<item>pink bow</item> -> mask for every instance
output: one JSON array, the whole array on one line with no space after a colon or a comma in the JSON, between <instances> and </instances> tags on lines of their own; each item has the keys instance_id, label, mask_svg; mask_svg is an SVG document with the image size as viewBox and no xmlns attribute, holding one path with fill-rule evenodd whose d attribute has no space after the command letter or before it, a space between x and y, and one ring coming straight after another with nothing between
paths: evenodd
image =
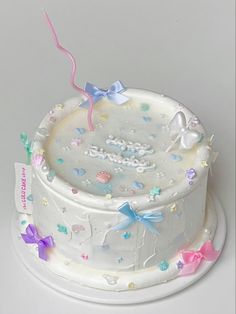
<instances>
[{"instance_id":1,"label":"pink bow","mask_svg":"<svg viewBox=\"0 0 236 314\"><path fill-rule=\"evenodd\" d=\"M179 275L183 276L195 273L195 272L201 264L202 260L211 261L215 261L218 257L220 253L219 251L216 251L213 245L211 240L207 240L198 251L182 251L183 267L180 272Z\"/></svg>"}]
</instances>

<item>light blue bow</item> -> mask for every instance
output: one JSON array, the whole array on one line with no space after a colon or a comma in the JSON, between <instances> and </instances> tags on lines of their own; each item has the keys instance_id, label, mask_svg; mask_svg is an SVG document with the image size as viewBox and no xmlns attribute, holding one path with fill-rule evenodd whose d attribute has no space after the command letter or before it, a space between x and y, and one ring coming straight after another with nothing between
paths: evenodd
<instances>
[{"instance_id":1,"label":"light blue bow","mask_svg":"<svg viewBox=\"0 0 236 314\"><path fill-rule=\"evenodd\" d=\"M121 230L126 229L136 222L140 222L141 223L151 232L158 235L159 233L154 224L155 223L163 221L164 217L162 212L158 212L155 214L150 213L148 214L141 215L136 212L130 205L128 202L126 202L120 206L118 210L123 214L127 216L128 218L112 228L114 230Z\"/></svg>"},{"instance_id":2,"label":"light blue bow","mask_svg":"<svg viewBox=\"0 0 236 314\"><path fill-rule=\"evenodd\" d=\"M90 95L91 95L93 99L93 103L95 103L102 99L103 97L107 97L109 100L117 105L121 105L128 101L129 99L127 96L120 94L125 91L125 88L121 81L115 81L108 90L99 89L99 88L92 84L87 82L85 87L85 91ZM87 100L80 105L82 107L88 108L89 106L89 101Z\"/></svg>"}]
</instances>

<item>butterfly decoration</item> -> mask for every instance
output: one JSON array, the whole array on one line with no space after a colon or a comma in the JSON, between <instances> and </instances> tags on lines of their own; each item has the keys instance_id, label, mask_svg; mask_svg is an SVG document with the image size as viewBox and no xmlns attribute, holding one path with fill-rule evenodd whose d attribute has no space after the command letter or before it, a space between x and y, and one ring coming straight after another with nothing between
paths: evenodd
<instances>
[{"instance_id":1,"label":"butterfly decoration","mask_svg":"<svg viewBox=\"0 0 236 314\"><path fill-rule=\"evenodd\" d=\"M173 140L172 144L166 149L166 152L170 151L173 146L178 142L179 142L179 148L187 150L190 149L196 144L200 142L202 138L202 134L199 132L195 130L190 129L192 120L191 118L188 124L186 121L186 117L184 113L180 111L175 114L175 115L173 119L171 120L169 124L169 128L170 136Z\"/></svg>"}]
</instances>

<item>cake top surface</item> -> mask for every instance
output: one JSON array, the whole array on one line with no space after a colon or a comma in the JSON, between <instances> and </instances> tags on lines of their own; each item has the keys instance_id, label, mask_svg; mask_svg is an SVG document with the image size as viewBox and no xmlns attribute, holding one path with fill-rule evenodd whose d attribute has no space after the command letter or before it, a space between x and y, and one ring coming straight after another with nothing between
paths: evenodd
<instances>
[{"instance_id":1,"label":"cake top surface","mask_svg":"<svg viewBox=\"0 0 236 314\"><path fill-rule=\"evenodd\" d=\"M105 97L94 104L93 118L95 130L89 132L87 122L87 109L80 106L83 98L73 98L61 105L55 106L44 119L35 137L34 156L43 151L45 160L44 164L38 171L44 181L45 177L50 185L56 189L64 184L72 192L73 197L80 196L107 200L116 199L124 200L144 197L146 201L154 200L160 202L167 198L171 199L191 188L207 169L209 161L209 144L204 130L198 119L185 107L172 99L152 92L135 89L127 89L123 94L129 98L127 102L118 106Z\"/></svg>"}]
</instances>

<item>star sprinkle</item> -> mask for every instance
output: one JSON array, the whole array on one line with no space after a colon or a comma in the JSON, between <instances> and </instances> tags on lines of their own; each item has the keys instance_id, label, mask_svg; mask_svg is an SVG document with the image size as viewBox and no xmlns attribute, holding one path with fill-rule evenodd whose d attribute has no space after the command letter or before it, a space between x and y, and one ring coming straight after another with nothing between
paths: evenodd
<instances>
[{"instance_id":1,"label":"star sprinkle","mask_svg":"<svg viewBox=\"0 0 236 314\"><path fill-rule=\"evenodd\" d=\"M112 199L112 194L109 193L105 195L105 198L109 200Z\"/></svg>"},{"instance_id":2,"label":"star sprinkle","mask_svg":"<svg viewBox=\"0 0 236 314\"><path fill-rule=\"evenodd\" d=\"M67 227L63 225L59 224L57 224L57 228L58 232L63 233L66 235L68 234Z\"/></svg>"},{"instance_id":3,"label":"star sprinkle","mask_svg":"<svg viewBox=\"0 0 236 314\"><path fill-rule=\"evenodd\" d=\"M155 187L150 190L149 195L153 197L158 196L161 194L161 189L159 187Z\"/></svg>"}]
</instances>

